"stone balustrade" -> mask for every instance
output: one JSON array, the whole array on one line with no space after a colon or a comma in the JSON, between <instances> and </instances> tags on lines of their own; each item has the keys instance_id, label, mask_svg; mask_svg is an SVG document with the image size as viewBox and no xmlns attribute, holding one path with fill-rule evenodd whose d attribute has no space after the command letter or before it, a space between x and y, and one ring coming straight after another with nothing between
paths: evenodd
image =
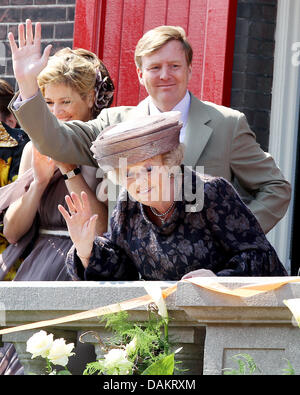
<instances>
[{"instance_id":1,"label":"stone balustrade","mask_svg":"<svg viewBox=\"0 0 300 395\"><path fill-rule=\"evenodd\" d=\"M183 362L182 366L187 369L186 374L221 375L226 368L237 367L231 356L241 353L246 353L251 355L264 374L282 374L288 359L296 370L300 371L300 330L292 321L292 316L288 308L283 304L283 300L300 297L300 283L289 283L275 290L246 298L222 294L185 282L179 282L176 292L167 298L168 311L171 318L169 330L170 336L177 348L183 346L182 350L178 355L178 359ZM0 282L0 328L14 326L56 318L132 299L146 294L142 281L138 282ZM43 329L54 334L54 338L63 337L69 342L78 342L76 357L70 359L70 370L75 374L81 374L86 362L92 361L101 356L101 349L97 339L90 331L94 331L102 338L110 335L97 317L78 321L70 322ZM2 336L2 342L14 343L26 374L33 373L39 374L43 371L44 359L31 359L31 354L26 352L26 341L32 334L40 329L15 332ZM233 289L249 284L265 282L265 278L228 278L217 278L219 283ZM143 306L129 311L130 319L142 322L148 319L147 307ZM174 282L158 282L162 289L174 285ZM87 333L82 338L86 343L82 344L77 340L83 333Z\"/></svg>"}]
</instances>

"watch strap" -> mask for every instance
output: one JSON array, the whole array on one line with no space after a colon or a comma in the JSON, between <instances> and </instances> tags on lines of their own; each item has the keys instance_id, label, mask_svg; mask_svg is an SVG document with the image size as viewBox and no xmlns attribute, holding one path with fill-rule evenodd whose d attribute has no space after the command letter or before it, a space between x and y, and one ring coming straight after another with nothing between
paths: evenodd
<instances>
[{"instance_id":1,"label":"watch strap","mask_svg":"<svg viewBox=\"0 0 300 395\"><path fill-rule=\"evenodd\" d=\"M72 178L81 173L81 169L77 167L77 168L74 169L64 174L63 173L63 178L66 180L68 180Z\"/></svg>"}]
</instances>

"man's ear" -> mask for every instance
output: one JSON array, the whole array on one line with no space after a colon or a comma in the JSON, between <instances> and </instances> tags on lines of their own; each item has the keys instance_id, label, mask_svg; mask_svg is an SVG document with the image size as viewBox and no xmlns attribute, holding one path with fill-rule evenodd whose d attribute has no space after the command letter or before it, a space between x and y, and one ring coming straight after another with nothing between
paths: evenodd
<instances>
[{"instance_id":1,"label":"man's ear","mask_svg":"<svg viewBox=\"0 0 300 395\"><path fill-rule=\"evenodd\" d=\"M188 67L189 72L188 70L188 83L191 79L192 75L192 67L190 64Z\"/></svg>"},{"instance_id":2,"label":"man's ear","mask_svg":"<svg viewBox=\"0 0 300 395\"><path fill-rule=\"evenodd\" d=\"M16 119L12 113L10 113L6 118L4 121L6 124L12 128L16 128L17 124L17 120Z\"/></svg>"},{"instance_id":3,"label":"man's ear","mask_svg":"<svg viewBox=\"0 0 300 395\"><path fill-rule=\"evenodd\" d=\"M143 72L142 69L138 68L136 69L138 77L140 84L144 86L143 76Z\"/></svg>"}]
</instances>

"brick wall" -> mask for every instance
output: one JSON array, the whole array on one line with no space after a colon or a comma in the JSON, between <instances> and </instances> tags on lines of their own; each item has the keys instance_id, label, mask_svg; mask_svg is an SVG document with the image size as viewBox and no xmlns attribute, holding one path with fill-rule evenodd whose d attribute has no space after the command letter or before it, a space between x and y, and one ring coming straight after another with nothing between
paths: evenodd
<instances>
[{"instance_id":1,"label":"brick wall","mask_svg":"<svg viewBox=\"0 0 300 395\"><path fill-rule=\"evenodd\" d=\"M271 104L271 94L273 74L274 52L274 38L276 22L277 8L277 0L238 0L236 32L234 58L232 89L231 106L245 113L252 130L257 134L257 140L261 145L263 149L268 150L270 114Z\"/></svg>"},{"instance_id":2,"label":"brick wall","mask_svg":"<svg viewBox=\"0 0 300 395\"><path fill-rule=\"evenodd\" d=\"M27 18L37 21L42 22L42 33L43 37L42 44L43 47L50 43L53 45L52 53L58 49L67 46L72 47L73 39L73 34L75 6L76 0L0 0L0 78L4 78L15 87L15 81L12 67L11 54L7 38L8 31L12 31L17 38L17 27L20 22L24 23Z\"/></svg>"}]
</instances>

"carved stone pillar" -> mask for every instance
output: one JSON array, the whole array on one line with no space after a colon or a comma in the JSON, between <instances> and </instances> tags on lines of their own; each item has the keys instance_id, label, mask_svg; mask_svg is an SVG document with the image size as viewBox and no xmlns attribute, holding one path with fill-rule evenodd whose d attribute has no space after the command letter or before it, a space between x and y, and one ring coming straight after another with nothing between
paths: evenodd
<instances>
[{"instance_id":1,"label":"carved stone pillar","mask_svg":"<svg viewBox=\"0 0 300 395\"><path fill-rule=\"evenodd\" d=\"M33 374L38 375L45 374L45 360L41 358L37 358L31 359L32 354L28 353L26 350L26 341L37 331L25 331L23 332L18 332L5 335L2 336L2 341L5 342L14 344L20 362L24 368L24 374L26 375Z\"/></svg>"},{"instance_id":2,"label":"carved stone pillar","mask_svg":"<svg viewBox=\"0 0 300 395\"><path fill-rule=\"evenodd\" d=\"M174 374L177 375L201 375L203 370L204 341L205 339L205 327L171 327L169 330L169 334L170 340L172 344L172 351L176 351L176 349L182 347L180 352L176 353L175 357L175 361L181 361L181 363L174 366L179 370L175 369Z\"/></svg>"}]
</instances>

